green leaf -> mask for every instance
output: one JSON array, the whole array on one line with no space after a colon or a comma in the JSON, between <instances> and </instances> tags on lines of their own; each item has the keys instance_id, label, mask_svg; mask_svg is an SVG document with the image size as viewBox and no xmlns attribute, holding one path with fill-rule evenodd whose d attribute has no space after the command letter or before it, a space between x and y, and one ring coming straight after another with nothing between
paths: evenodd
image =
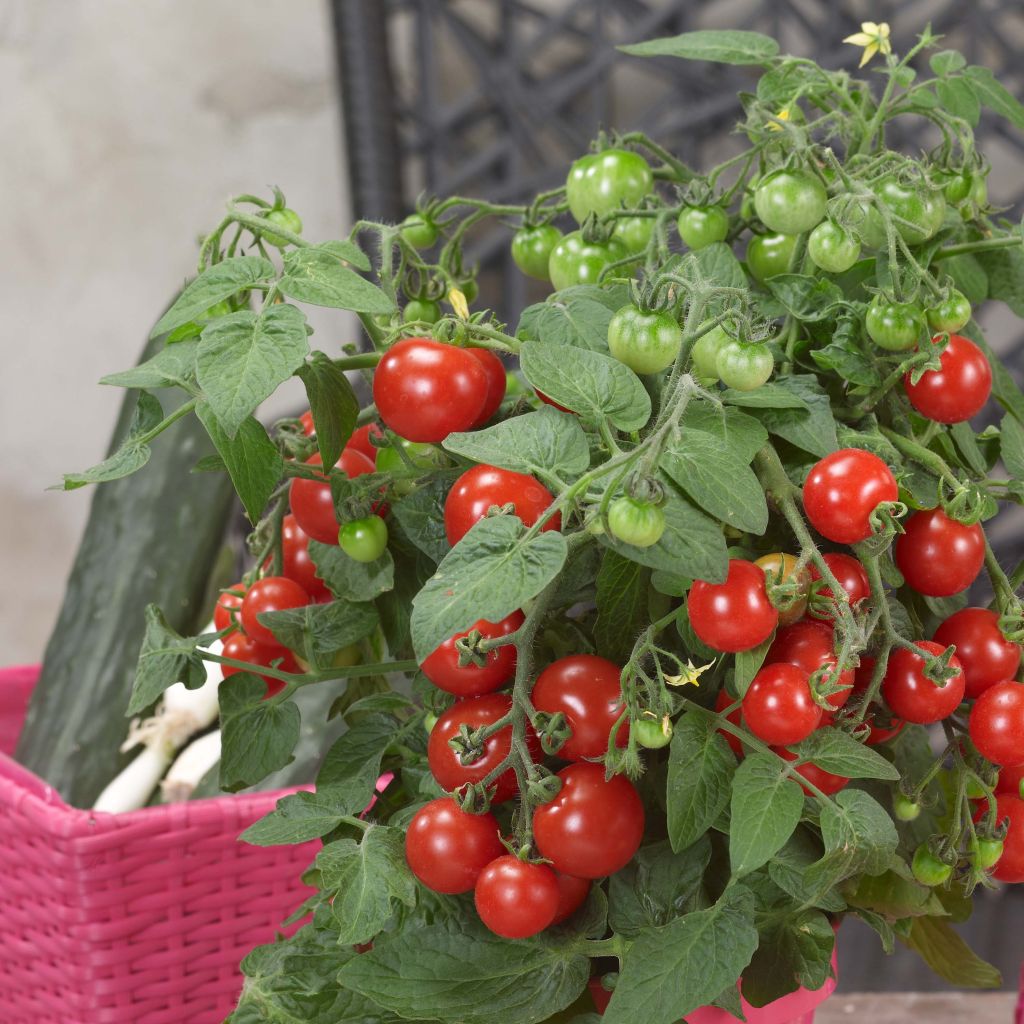
<instances>
[{"instance_id":1,"label":"green leaf","mask_svg":"<svg viewBox=\"0 0 1024 1024\"><path fill-rule=\"evenodd\" d=\"M314 248L328 253L339 259L351 264L359 271L368 271L372 268L369 257L353 242L348 240L331 240L317 244Z\"/></svg>"},{"instance_id":2,"label":"green leaf","mask_svg":"<svg viewBox=\"0 0 1024 1024\"><path fill-rule=\"evenodd\" d=\"M733 406L758 409L801 410L808 410L809 406L798 394L779 383L768 383L753 391L737 391L727 388L720 396L721 400Z\"/></svg>"},{"instance_id":3,"label":"green leaf","mask_svg":"<svg viewBox=\"0 0 1024 1024\"><path fill-rule=\"evenodd\" d=\"M719 521L740 530L760 535L764 533L768 522L768 507L762 486L749 466L727 443L709 434L698 431L689 431L681 434L679 440L668 444L663 450L660 462L661 467L690 498L706 512Z\"/></svg>"},{"instance_id":4,"label":"green leaf","mask_svg":"<svg viewBox=\"0 0 1024 1024\"><path fill-rule=\"evenodd\" d=\"M345 817L361 814L373 796L373 783L364 777L355 777L333 786L321 786L314 792L297 792L279 799L275 809L249 827L239 838L255 846L271 846L303 843L325 836L336 828Z\"/></svg>"},{"instance_id":5,"label":"green leaf","mask_svg":"<svg viewBox=\"0 0 1024 1024\"><path fill-rule=\"evenodd\" d=\"M102 377L99 383L126 388L146 388L185 387L194 381L196 353L198 342L193 339L164 347L151 358L128 370Z\"/></svg>"},{"instance_id":6,"label":"green leaf","mask_svg":"<svg viewBox=\"0 0 1024 1024\"><path fill-rule=\"evenodd\" d=\"M701 30L625 46L617 47L623 52L638 56L672 56L684 59L706 61L736 65L765 65L779 53L779 45L773 38L756 32L736 30Z\"/></svg>"},{"instance_id":7,"label":"green leaf","mask_svg":"<svg viewBox=\"0 0 1024 1024\"><path fill-rule=\"evenodd\" d=\"M400 828L370 825L358 843L350 838L342 838L327 845L316 858L315 867L320 875L320 889L333 897L333 914L338 930L338 944L351 945L365 943L375 938L392 917L398 902L412 908L416 902L416 882L406 862L404 850L404 833Z\"/></svg>"},{"instance_id":8,"label":"green leaf","mask_svg":"<svg viewBox=\"0 0 1024 1024\"><path fill-rule=\"evenodd\" d=\"M698 908L694 905L702 887L704 873L711 859L711 845L706 835L680 853L674 853L669 843L664 841L642 848L626 867L612 875L609 881L609 925L616 934L634 936L649 928L663 926L684 912Z\"/></svg>"},{"instance_id":9,"label":"green leaf","mask_svg":"<svg viewBox=\"0 0 1024 1024\"><path fill-rule=\"evenodd\" d=\"M828 918L821 911L807 909L792 917L782 920L761 935L758 949L743 975L742 995L753 1007L762 1007L802 987L812 991L820 989L831 975L831 961L836 936Z\"/></svg>"},{"instance_id":10,"label":"green leaf","mask_svg":"<svg viewBox=\"0 0 1024 1024\"><path fill-rule=\"evenodd\" d=\"M931 55L929 59L930 68L936 76L945 76L962 69L966 66L967 62L963 55L954 50L943 50Z\"/></svg>"},{"instance_id":11,"label":"green leaf","mask_svg":"<svg viewBox=\"0 0 1024 1024\"><path fill-rule=\"evenodd\" d=\"M250 415L244 420L234 437L229 437L222 427L214 412L206 402L200 402L196 408L196 413L217 449L250 521L257 523L283 472L283 458L260 422Z\"/></svg>"},{"instance_id":12,"label":"green leaf","mask_svg":"<svg viewBox=\"0 0 1024 1024\"><path fill-rule=\"evenodd\" d=\"M126 712L127 716L137 715L153 704L168 687L180 681L189 689L196 689L206 681L206 669L201 657L196 652L196 639L181 637L168 623L162 611L154 605L148 605L145 610L145 630L129 704Z\"/></svg>"},{"instance_id":13,"label":"green leaf","mask_svg":"<svg viewBox=\"0 0 1024 1024\"><path fill-rule=\"evenodd\" d=\"M358 603L337 599L327 604L313 604L281 611L264 612L257 616L259 622L271 630L282 645L293 651L315 667L320 667L336 652L371 634L378 625L377 611L371 603Z\"/></svg>"},{"instance_id":14,"label":"green leaf","mask_svg":"<svg viewBox=\"0 0 1024 1024\"><path fill-rule=\"evenodd\" d=\"M759 417L769 432L816 456L823 457L838 449L835 421L828 396L822 389L813 375L794 375L779 383L778 387L788 391L801 400L808 411L774 408L765 409Z\"/></svg>"},{"instance_id":15,"label":"green leaf","mask_svg":"<svg viewBox=\"0 0 1024 1024\"><path fill-rule=\"evenodd\" d=\"M791 748L802 757L826 771L849 778L869 778L898 781L900 777L899 771L875 750L859 742L850 735L839 730L826 728L817 730L799 744Z\"/></svg>"},{"instance_id":16,"label":"green leaf","mask_svg":"<svg viewBox=\"0 0 1024 1024\"><path fill-rule=\"evenodd\" d=\"M232 438L243 422L255 409L302 365L308 351L305 317L297 307L279 303L258 314L250 311L238 312L212 321L201 336L197 357L198 380L225 433Z\"/></svg>"},{"instance_id":17,"label":"green leaf","mask_svg":"<svg viewBox=\"0 0 1024 1024\"><path fill-rule=\"evenodd\" d=\"M990 68L979 66L969 66L963 73L981 103L1005 118L1018 129L1024 130L1024 106L996 79Z\"/></svg>"},{"instance_id":18,"label":"green leaf","mask_svg":"<svg viewBox=\"0 0 1024 1024\"><path fill-rule=\"evenodd\" d=\"M784 845L796 829L803 807L803 796L800 786L785 774L787 766L777 756L759 752L748 755L740 764L733 779L730 818L730 858L733 876L740 877L761 867Z\"/></svg>"},{"instance_id":19,"label":"green leaf","mask_svg":"<svg viewBox=\"0 0 1024 1024\"><path fill-rule=\"evenodd\" d=\"M683 415L680 428L684 437L693 431L709 434L725 444L748 465L769 439L765 428L756 418L737 409L704 401L691 401Z\"/></svg>"},{"instance_id":20,"label":"green leaf","mask_svg":"<svg viewBox=\"0 0 1024 1024\"><path fill-rule=\"evenodd\" d=\"M774 639L774 633L756 647L735 654L734 669L734 683L736 691L740 696L744 696L755 676L762 666Z\"/></svg>"},{"instance_id":21,"label":"green leaf","mask_svg":"<svg viewBox=\"0 0 1024 1024\"><path fill-rule=\"evenodd\" d=\"M407 1019L420 1020L437 1017L466 1024L536 1024L572 1004L584 989L590 974L590 961L570 943L536 940L507 941L495 936L477 923L467 919L430 925L422 928L407 928L375 942L373 949L349 961L338 974L341 984Z\"/></svg>"},{"instance_id":22,"label":"green leaf","mask_svg":"<svg viewBox=\"0 0 1024 1024\"><path fill-rule=\"evenodd\" d=\"M223 749L220 765L220 788L230 793L258 783L268 775L291 762L292 753L299 738L300 714L297 705L291 700L278 704L264 700L267 685L261 677L242 671L232 676L229 685L221 686L218 690Z\"/></svg>"},{"instance_id":23,"label":"green leaf","mask_svg":"<svg viewBox=\"0 0 1024 1024\"><path fill-rule=\"evenodd\" d=\"M395 304L380 288L343 264L334 254L321 248L311 247L289 251L284 258L284 273L277 284L281 293L295 300L315 305L381 315L394 312Z\"/></svg>"},{"instance_id":24,"label":"green leaf","mask_svg":"<svg viewBox=\"0 0 1024 1024\"><path fill-rule=\"evenodd\" d=\"M544 476L551 474L570 477L581 475L590 465L590 451L587 438L577 418L545 405L541 410L504 420L493 426L475 432L450 434L442 444L445 449L478 463L497 466L518 472Z\"/></svg>"},{"instance_id":25,"label":"green leaf","mask_svg":"<svg viewBox=\"0 0 1024 1024\"><path fill-rule=\"evenodd\" d=\"M520 363L523 373L532 385L554 401L578 414L586 422L595 423L607 417L619 430L630 431L638 430L646 424L651 414L651 399L636 374L622 363L608 356L582 349L567 350L563 344L530 340L524 343L520 351Z\"/></svg>"},{"instance_id":26,"label":"green leaf","mask_svg":"<svg viewBox=\"0 0 1024 1024\"><path fill-rule=\"evenodd\" d=\"M930 968L953 985L971 988L1000 988L1003 979L997 968L979 958L946 920L934 917L917 917L912 920L909 933L903 941L905 945L919 953Z\"/></svg>"},{"instance_id":27,"label":"green leaf","mask_svg":"<svg viewBox=\"0 0 1024 1024\"><path fill-rule=\"evenodd\" d=\"M298 367L297 374L303 382L310 405L318 445L324 466L334 466L355 429L359 410L359 402L345 373L334 362L321 352L315 350L310 361Z\"/></svg>"},{"instance_id":28,"label":"green leaf","mask_svg":"<svg viewBox=\"0 0 1024 1024\"><path fill-rule=\"evenodd\" d=\"M846 902L836 889L827 883L816 887L808 883L807 868L821 858L822 851L819 838L801 825L768 864L770 879L799 904L812 905L833 913L839 913L846 909Z\"/></svg>"},{"instance_id":29,"label":"green leaf","mask_svg":"<svg viewBox=\"0 0 1024 1024\"><path fill-rule=\"evenodd\" d=\"M1024 478L1024 427L1019 420L1009 415L1005 415L1001 423L1000 432L1000 451L1002 459L1011 476L1017 478Z\"/></svg>"},{"instance_id":30,"label":"green leaf","mask_svg":"<svg viewBox=\"0 0 1024 1024\"><path fill-rule=\"evenodd\" d=\"M986 272L988 279L988 297L1006 303L1018 317L1024 316L1024 250L1015 247L1002 250L980 253L975 256ZM967 335L976 341L974 332Z\"/></svg>"},{"instance_id":31,"label":"green leaf","mask_svg":"<svg viewBox=\"0 0 1024 1024\"><path fill-rule=\"evenodd\" d=\"M391 590L394 585L394 563L390 551L386 551L380 558L368 563L357 562L346 554L336 545L326 545L311 539L309 543L309 554L316 568L316 576L324 581L335 597L354 602L372 601L382 593Z\"/></svg>"},{"instance_id":32,"label":"green leaf","mask_svg":"<svg viewBox=\"0 0 1024 1024\"><path fill-rule=\"evenodd\" d=\"M387 747L399 733L400 725L392 715L375 712L370 712L359 718L348 731L338 738L325 756L317 777L317 788L353 784L358 780L373 787L380 773L380 765Z\"/></svg>"},{"instance_id":33,"label":"green leaf","mask_svg":"<svg viewBox=\"0 0 1024 1024\"><path fill-rule=\"evenodd\" d=\"M697 1008L706 1005L728 986L736 982L757 948L758 936L752 922L754 908L751 893L741 886L733 886L710 908L685 915L662 927L642 932L627 951L613 996L603 1019L606 1024L674 1024Z\"/></svg>"},{"instance_id":34,"label":"green leaf","mask_svg":"<svg viewBox=\"0 0 1024 1024\"><path fill-rule=\"evenodd\" d=\"M988 297L989 285L988 278L979 260L973 254L967 253L943 259L941 266L951 277L955 285L973 305L979 305Z\"/></svg>"},{"instance_id":35,"label":"green leaf","mask_svg":"<svg viewBox=\"0 0 1024 1024\"><path fill-rule=\"evenodd\" d=\"M606 533L600 535L600 542L627 558L654 569L670 566L676 573L713 583L724 582L728 571L728 551L720 525L696 508L680 494L669 478L663 475L665 487L665 503L662 507L666 521L665 532L657 544L644 548L638 548L624 543Z\"/></svg>"},{"instance_id":36,"label":"green leaf","mask_svg":"<svg viewBox=\"0 0 1024 1024\"><path fill-rule=\"evenodd\" d=\"M965 464L977 475L983 477L988 474L989 466L978 442L977 436L969 424L964 421L951 426L950 435Z\"/></svg>"},{"instance_id":37,"label":"green leaf","mask_svg":"<svg viewBox=\"0 0 1024 1024\"><path fill-rule=\"evenodd\" d=\"M163 412L159 400L146 391L140 391L138 402L129 427L118 449L100 463L79 473L65 474L62 485L56 485L53 489L73 490L91 484L106 482L123 478L142 468L151 458L151 448L142 438L163 420Z\"/></svg>"},{"instance_id":38,"label":"green leaf","mask_svg":"<svg viewBox=\"0 0 1024 1024\"><path fill-rule=\"evenodd\" d=\"M522 340L539 340L562 345L569 345L606 354L608 350L607 337L609 324L615 311L629 299L627 290L622 296L611 295L606 289L595 286L580 286L557 292L544 302L533 305L523 311L515 335Z\"/></svg>"},{"instance_id":39,"label":"green leaf","mask_svg":"<svg viewBox=\"0 0 1024 1024\"><path fill-rule=\"evenodd\" d=\"M874 876L862 876L856 880L856 887L846 887L846 896L851 906L875 912L892 921L924 915L944 915L945 911L934 890L917 882L906 868L901 868L909 877L904 877L893 869Z\"/></svg>"},{"instance_id":40,"label":"green leaf","mask_svg":"<svg viewBox=\"0 0 1024 1024\"><path fill-rule=\"evenodd\" d=\"M846 789L821 806L820 823L825 849L824 857L806 871L806 883L813 887L827 888L843 879L860 872L872 875L886 870L897 847L898 837L892 819L876 800L863 791Z\"/></svg>"},{"instance_id":41,"label":"green leaf","mask_svg":"<svg viewBox=\"0 0 1024 1024\"><path fill-rule=\"evenodd\" d=\"M683 261L691 261L706 280L718 287L728 287L742 289L747 288L747 278L742 266L730 246L723 242L715 242L685 256Z\"/></svg>"},{"instance_id":42,"label":"green leaf","mask_svg":"<svg viewBox=\"0 0 1024 1024\"><path fill-rule=\"evenodd\" d=\"M211 306L257 284L272 279L276 273L273 264L267 259L256 256L228 257L208 268L186 286L173 304L153 327L150 337L154 338L186 323L205 313Z\"/></svg>"},{"instance_id":43,"label":"green leaf","mask_svg":"<svg viewBox=\"0 0 1024 1024\"><path fill-rule=\"evenodd\" d=\"M993 374L993 395L1003 408L1019 421L1024 423L1024 394L1007 368L989 345L973 320L961 333L977 344L988 358ZM1024 288L1022 288L1020 311L1014 310L1020 316L1024 316ZM1024 256L1018 265L1024 275ZM1023 278L1018 283L1024 282Z\"/></svg>"},{"instance_id":44,"label":"green leaf","mask_svg":"<svg viewBox=\"0 0 1024 1024\"><path fill-rule=\"evenodd\" d=\"M769 279L766 284L769 289L787 311L795 317L805 322L815 322L827 319L844 301L843 291L836 283L827 279L796 274L785 273L776 275Z\"/></svg>"},{"instance_id":45,"label":"green leaf","mask_svg":"<svg viewBox=\"0 0 1024 1024\"><path fill-rule=\"evenodd\" d=\"M520 520L514 516L500 515L481 519L446 556L414 600L411 621L412 642L418 660L422 661L448 638L480 619L498 622L541 592L558 574L566 560L568 549L565 537L558 531L542 532L528 538Z\"/></svg>"},{"instance_id":46,"label":"green leaf","mask_svg":"<svg viewBox=\"0 0 1024 1024\"><path fill-rule=\"evenodd\" d=\"M412 493L392 505L392 512L406 538L436 564L442 561L450 549L444 525L444 505L451 482L451 476L437 474L418 486Z\"/></svg>"},{"instance_id":47,"label":"green leaf","mask_svg":"<svg viewBox=\"0 0 1024 1024\"><path fill-rule=\"evenodd\" d=\"M883 381L874 361L861 350L853 341L836 336L828 345L810 351L811 356L822 369L835 371L839 376L853 384L865 387L876 387Z\"/></svg>"},{"instance_id":48,"label":"green leaf","mask_svg":"<svg viewBox=\"0 0 1024 1024\"><path fill-rule=\"evenodd\" d=\"M935 91L942 106L951 114L964 120L973 127L977 127L981 110L981 96L968 79L958 77L937 81L934 86Z\"/></svg>"},{"instance_id":49,"label":"green leaf","mask_svg":"<svg viewBox=\"0 0 1024 1024\"><path fill-rule=\"evenodd\" d=\"M666 794L667 829L672 848L678 852L688 848L704 835L729 802L730 789L736 768L736 761L725 739L716 731L716 719L706 711L693 706L676 723L670 749Z\"/></svg>"},{"instance_id":50,"label":"green leaf","mask_svg":"<svg viewBox=\"0 0 1024 1024\"><path fill-rule=\"evenodd\" d=\"M617 663L624 663L629 657L635 639L648 623L648 603L650 570L610 549L604 552L596 583L596 601L598 613L594 629L599 654Z\"/></svg>"}]
</instances>

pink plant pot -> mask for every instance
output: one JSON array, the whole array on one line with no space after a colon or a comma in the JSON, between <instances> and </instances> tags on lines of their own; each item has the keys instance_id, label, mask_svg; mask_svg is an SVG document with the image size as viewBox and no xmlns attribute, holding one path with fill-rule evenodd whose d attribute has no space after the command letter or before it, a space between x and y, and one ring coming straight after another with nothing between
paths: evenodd
<instances>
[{"instance_id":1,"label":"pink plant pot","mask_svg":"<svg viewBox=\"0 0 1024 1024\"><path fill-rule=\"evenodd\" d=\"M238 963L253 946L272 941L279 924L311 893L298 880L321 844L259 848L238 841L238 834L273 808L282 791L157 806L115 816L68 807L51 787L11 758L39 666L0 669L0 917L0 1021L4 1024L210 1024L221 1022L234 1006L242 983Z\"/></svg>"}]
</instances>

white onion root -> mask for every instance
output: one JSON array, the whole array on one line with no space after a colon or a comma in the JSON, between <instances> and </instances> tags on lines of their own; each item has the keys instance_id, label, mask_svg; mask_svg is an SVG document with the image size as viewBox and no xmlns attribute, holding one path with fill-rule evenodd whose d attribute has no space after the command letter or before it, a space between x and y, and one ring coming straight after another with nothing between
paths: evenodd
<instances>
[{"instance_id":1,"label":"white onion root","mask_svg":"<svg viewBox=\"0 0 1024 1024\"><path fill-rule=\"evenodd\" d=\"M183 802L189 800L198 784L220 759L221 753L221 730L214 730L191 742L178 756L160 784L163 798L166 803Z\"/></svg>"}]
</instances>

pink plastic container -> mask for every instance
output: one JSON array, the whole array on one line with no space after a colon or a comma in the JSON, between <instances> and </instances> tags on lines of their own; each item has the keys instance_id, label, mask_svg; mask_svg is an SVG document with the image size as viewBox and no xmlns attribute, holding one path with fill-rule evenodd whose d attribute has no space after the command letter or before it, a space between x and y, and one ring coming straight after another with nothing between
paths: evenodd
<instances>
[{"instance_id":1,"label":"pink plastic container","mask_svg":"<svg viewBox=\"0 0 1024 1024\"><path fill-rule=\"evenodd\" d=\"M835 989L837 982L833 976L820 989L813 991L801 988L761 1008L752 1007L741 995L742 1007L747 1024L813 1024L816 1008L828 998ZM736 1020L730 1013L716 1007L706 1006L697 1009L686 1015L686 1024L735 1024ZM602 1015L611 997L596 980L592 980L590 989L597 1011ZM833 975L837 969L836 953L834 949L832 959Z\"/></svg>"},{"instance_id":2,"label":"pink plastic container","mask_svg":"<svg viewBox=\"0 0 1024 1024\"><path fill-rule=\"evenodd\" d=\"M0 944L0 1023L5 1024L219 1024L233 1008L242 983L238 963L253 946L272 941L279 924L310 893L298 880L321 844L260 848L236 841L239 833L272 809L281 791L152 807L118 816L69 808L45 782L11 759L39 666L0 670Z\"/></svg>"}]
</instances>

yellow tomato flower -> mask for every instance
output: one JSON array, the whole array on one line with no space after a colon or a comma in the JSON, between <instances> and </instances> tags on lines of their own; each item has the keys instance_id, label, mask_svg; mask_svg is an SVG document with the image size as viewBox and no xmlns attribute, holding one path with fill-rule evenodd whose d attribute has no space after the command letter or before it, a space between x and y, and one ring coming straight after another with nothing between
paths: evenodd
<instances>
[{"instance_id":1,"label":"yellow tomato flower","mask_svg":"<svg viewBox=\"0 0 1024 1024\"><path fill-rule=\"evenodd\" d=\"M776 121L789 121L791 118L791 107L788 106L781 109L775 116L775 120L768 122L767 129L771 131L781 131L782 127Z\"/></svg>"},{"instance_id":2,"label":"yellow tomato flower","mask_svg":"<svg viewBox=\"0 0 1024 1024\"><path fill-rule=\"evenodd\" d=\"M861 26L861 31L846 38L842 41L865 48L859 66L863 67L877 52L886 55L891 54L890 29L888 23L863 22Z\"/></svg>"},{"instance_id":3,"label":"yellow tomato flower","mask_svg":"<svg viewBox=\"0 0 1024 1024\"><path fill-rule=\"evenodd\" d=\"M453 287L448 291L448 300L457 316L463 319L468 319L470 314L465 294L460 289Z\"/></svg>"},{"instance_id":4,"label":"yellow tomato flower","mask_svg":"<svg viewBox=\"0 0 1024 1024\"><path fill-rule=\"evenodd\" d=\"M674 686L690 685L699 686L699 679L702 674L712 667L713 662L702 666L694 666L692 662L688 661L683 671L678 675L673 676L667 675L664 677L667 685Z\"/></svg>"}]
</instances>

